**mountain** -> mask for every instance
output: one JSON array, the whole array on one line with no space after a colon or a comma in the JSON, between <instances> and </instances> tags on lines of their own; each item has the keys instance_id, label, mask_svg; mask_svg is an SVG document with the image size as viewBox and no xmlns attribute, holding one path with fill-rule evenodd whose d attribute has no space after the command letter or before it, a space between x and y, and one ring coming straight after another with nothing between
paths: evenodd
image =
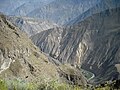
<instances>
[{"instance_id":1,"label":"mountain","mask_svg":"<svg viewBox=\"0 0 120 90\"><path fill-rule=\"evenodd\" d=\"M24 80L31 83L32 82L38 84L39 84L43 82L49 82L55 80L60 83L65 82L70 84L71 83L73 84L84 85L86 84L86 80L82 74L81 71L69 65L63 65L57 61L53 60L51 57L46 55L37 48L31 41L27 36L27 35L22 32L15 26L9 21L8 22L7 17L1 14L0 15L0 77L3 78L12 79L16 78ZM59 63L56 65L55 61ZM75 73L71 73L72 70Z\"/></svg>"},{"instance_id":2,"label":"mountain","mask_svg":"<svg viewBox=\"0 0 120 90\"><path fill-rule=\"evenodd\" d=\"M28 16L36 18L40 18L48 20L53 21L58 24L62 25L66 23L67 22L68 22L84 12L93 6L101 0L54 0L54 1L40 8L38 8L29 13Z\"/></svg>"},{"instance_id":3,"label":"mountain","mask_svg":"<svg viewBox=\"0 0 120 90\"><path fill-rule=\"evenodd\" d=\"M29 2L23 4L16 8L13 12L14 13L10 15L21 16L25 16L29 13L36 8L38 8L42 6L43 5L45 4L42 2L33 1L29 1Z\"/></svg>"},{"instance_id":4,"label":"mountain","mask_svg":"<svg viewBox=\"0 0 120 90\"><path fill-rule=\"evenodd\" d=\"M24 3L28 1L29 0L0 0L0 12L7 14L7 15L14 11L15 9ZM8 7L9 5L9 9Z\"/></svg>"},{"instance_id":5,"label":"mountain","mask_svg":"<svg viewBox=\"0 0 120 90\"><path fill-rule=\"evenodd\" d=\"M24 80L31 82L35 82L39 83L40 78L45 78L46 81L52 79L57 79L59 78L59 74L58 73L55 65L49 62L48 58L43 54L39 51L39 50L31 41L26 35L26 34L23 33L16 27L10 22L7 20L5 16L0 14L0 77L9 78L13 79L14 78L22 78ZM26 78L27 77L29 78Z\"/></svg>"},{"instance_id":6,"label":"mountain","mask_svg":"<svg viewBox=\"0 0 120 90\"><path fill-rule=\"evenodd\" d=\"M25 16L30 12L35 9L40 8L40 7L45 5L53 1L54 0L0 0L0 12L4 13L8 15L23 16ZM9 9L8 7L9 5Z\"/></svg>"},{"instance_id":7,"label":"mountain","mask_svg":"<svg viewBox=\"0 0 120 90\"><path fill-rule=\"evenodd\" d=\"M84 21L85 18L86 20L86 18L91 16L92 15L100 12L108 9L112 9L115 8L120 7L120 1L118 0L103 0L101 1L92 7L90 8L86 11L74 19L67 23L66 22L66 26L70 25L74 25L72 24L79 22Z\"/></svg>"},{"instance_id":8,"label":"mountain","mask_svg":"<svg viewBox=\"0 0 120 90\"><path fill-rule=\"evenodd\" d=\"M56 28L52 28L45 31L43 31L37 34L30 37L34 43L36 45L44 52L55 58L56 57L59 55L59 51L60 43L62 36L63 28L57 27Z\"/></svg>"},{"instance_id":9,"label":"mountain","mask_svg":"<svg viewBox=\"0 0 120 90\"><path fill-rule=\"evenodd\" d=\"M38 8L40 8L48 4L54 0L48 0L50 1L46 0L32 0L34 1L29 0L28 2L24 3L15 9L11 14L11 15L20 16L28 16L26 15Z\"/></svg>"},{"instance_id":10,"label":"mountain","mask_svg":"<svg viewBox=\"0 0 120 90\"><path fill-rule=\"evenodd\" d=\"M22 17L8 16L8 20L9 20L15 25L20 28L20 30L26 33L27 33L27 34L29 37L38 33L45 30L49 30L48 29L57 27L58 25L52 22L38 19L30 18L26 17Z\"/></svg>"},{"instance_id":11,"label":"mountain","mask_svg":"<svg viewBox=\"0 0 120 90\"><path fill-rule=\"evenodd\" d=\"M15 15L13 16L8 16L7 21L2 15L1 20L1 43L4 43L1 47L1 69L0 69L3 76L7 76L2 72L8 70L8 75L17 75L13 68L11 69L11 64L15 56L20 64L14 64L12 66L16 67L16 66L20 65L25 68L26 72L33 77L32 75L34 65L37 71L44 64L45 72L44 71L40 73L39 70L37 75L40 74L40 78L42 73L45 73L46 79L48 77L52 78L51 75L55 76L59 81L59 79L66 82L70 84L78 85L82 84L86 84L86 78L82 75L81 71L84 73L89 83L94 84L98 84L103 83L106 81L112 81L120 79L120 39L120 0L50 0L50 2L42 0L29 1L29 0L16 1L17 4L11 0L0 1L3 4L0 4L0 11L7 13L9 15ZM32 50L34 51L34 46L29 46L31 42L28 38L26 40L24 35L20 37L22 32L16 31L16 27L8 21L9 20L23 31L26 32L35 45L39 47L40 50L36 50L37 54L31 51ZM43 55L45 57L40 60L46 61L41 65L41 62L38 57ZM22 63L25 61L29 60L30 66ZM12 54L14 57L11 57L8 52L12 51L13 50ZM47 73L48 69L52 69L53 67L53 71ZM7 28L12 28L13 32L6 29ZM6 9L9 2L10 4L10 8ZM30 51L31 55L27 56L23 56L29 53ZM36 66L35 61L38 61L37 66ZM11 47L15 45L15 49ZM50 63L50 67L46 64ZM32 74L31 72L31 65L32 67ZM16 37L20 38L19 41ZM6 32L3 32L5 28ZM13 34L15 29L15 35ZM20 48L17 50L16 52L16 48ZM19 17L14 17L17 15ZM9 61L7 63L6 59ZM16 54L17 51L18 57ZM19 67L18 70L19 72Z\"/></svg>"},{"instance_id":12,"label":"mountain","mask_svg":"<svg viewBox=\"0 0 120 90\"><path fill-rule=\"evenodd\" d=\"M77 19L81 18L81 20L82 20L92 15L93 14L109 9L111 9L117 6L119 7L120 5L120 1L118 0L48 0L32 0L34 1L28 0L17 0L16 2L13 0L6 0L4 1L0 1L0 11L9 15L20 16L25 16L34 18L41 19L56 23L59 25L65 25L72 22L72 19L74 23L75 18ZM7 7L8 5L9 3L9 8ZM79 18L76 18L77 17Z\"/></svg>"},{"instance_id":13,"label":"mountain","mask_svg":"<svg viewBox=\"0 0 120 90\"><path fill-rule=\"evenodd\" d=\"M58 60L63 63L69 63L72 65L77 66L75 67L80 66L84 69L93 73L95 76L91 81L90 79L90 83L94 84L98 84L108 80L111 80L120 79L119 64L120 63L119 59L120 55L119 56L120 50L120 24L120 8L118 7L113 7L111 10L111 8L103 10L97 13L92 14L82 21L81 22L81 18L74 21L74 24L73 24L62 29L63 30L56 28L51 30L45 31L31 37L32 41L42 50L47 53L54 58ZM119 0L115 0L116 2ZM56 45L56 41L58 42ZM52 33L55 32L57 33ZM53 38L52 40L50 39ZM44 34L44 38L43 36Z\"/></svg>"},{"instance_id":14,"label":"mountain","mask_svg":"<svg viewBox=\"0 0 120 90\"><path fill-rule=\"evenodd\" d=\"M0 0L0 12L4 13L8 15L19 16L25 16L37 18L42 19L56 23L60 25L65 25L63 24L70 22L68 21L72 20L93 6L97 3L99 3L100 0L32 0L34 1L28 0L15 0L17 1L11 0L3 0L5 1ZM9 5L9 9L8 7Z\"/></svg>"}]
</instances>

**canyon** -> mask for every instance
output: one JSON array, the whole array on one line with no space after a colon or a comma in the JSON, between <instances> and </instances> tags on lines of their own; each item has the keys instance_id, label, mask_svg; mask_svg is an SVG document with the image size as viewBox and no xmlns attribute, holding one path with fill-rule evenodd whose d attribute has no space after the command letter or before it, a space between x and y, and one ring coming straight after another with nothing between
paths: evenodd
<instances>
[{"instance_id":1,"label":"canyon","mask_svg":"<svg viewBox=\"0 0 120 90\"><path fill-rule=\"evenodd\" d=\"M20 33L27 33L23 36L29 38L26 41L32 40L26 43L28 47L32 42L35 44L28 48L32 50L32 47L41 49L35 52L40 53L40 55L34 56L36 61L37 56L41 57L42 54L45 58L50 65L45 64L44 68L48 71L46 67L50 67L53 71L56 77L54 78L60 78L61 74L68 82L75 82L69 78L77 77L75 76L80 77L81 81L85 84L87 83L85 76L82 72L82 70L87 72L86 73L93 74L88 79L88 83L94 85L102 83L106 81L112 81L120 79L120 38L120 0L64 0L52 0L44 2L43 0L40 1L36 0L33 2L28 0L26 1L19 1L18 5L14 5L15 3L11 1L10 5L16 7L10 12L6 11L2 9L1 12L7 14L6 19L16 28L20 29ZM9 62L1 63L1 73L3 70L7 70L12 62L12 59L9 58ZM70 73L68 68L71 68L77 74ZM38 69L42 67L38 64ZM28 53L29 50L25 51L25 53ZM1 54L1 58L5 55ZM41 62L37 59L38 63ZM46 72L40 72L43 73L48 73ZM7 67L4 66L7 64ZM5 4L4 6L3 8L5 8ZM18 42L16 41L14 44ZM1 61L4 59L0 59ZM5 25L0 25L3 26ZM2 49L1 52L2 54Z\"/></svg>"}]
</instances>

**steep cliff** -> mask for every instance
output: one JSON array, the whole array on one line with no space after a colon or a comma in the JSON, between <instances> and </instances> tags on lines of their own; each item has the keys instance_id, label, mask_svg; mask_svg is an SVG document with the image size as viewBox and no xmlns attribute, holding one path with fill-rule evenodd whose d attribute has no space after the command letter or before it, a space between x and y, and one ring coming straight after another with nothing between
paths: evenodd
<instances>
[{"instance_id":1,"label":"steep cliff","mask_svg":"<svg viewBox=\"0 0 120 90\"><path fill-rule=\"evenodd\" d=\"M120 35L120 28L119 30L120 24L120 8L116 8L110 9L105 10L98 13L94 14L91 16L82 21L81 20L81 19L76 21L74 24L63 29L63 32L60 32L59 35L53 35L52 37L58 38L60 34L60 43L57 44L59 44L57 49L55 49L57 54L50 55L58 60L63 63L72 63L70 64L76 66L80 66L84 69L90 71L95 74L95 78L90 82L96 84L102 82L103 82L106 80L111 80L118 79L120 78L119 75L119 59L120 55L119 55ZM50 40L46 39L51 36L45 35L49 32L45 31L47 32L44 32L45 37L43 39L41 34L37 34L36 36L31 37L34 43L41 48L43 48L42 50L47 53L49 53L49 49L44 49L44 45L42 45L38 43L35 42L38 42L45 43L46 46L52 46L50 48L54 47L49 43L54 43L55 41ZM34 39L38 37L40 38L38 39ZM51 34L52 33L48 34L51 35Z\"/></svg>"},{"instance_id":2,"label":"steep cliff","mask_svg":"<svg viewBox=\"0 0 120 90\"><path fill-rule=\"evenodd\" d=\"M40 7L45 5L48 4L54 0L31 0L33 1L29 0L0 0L0 12L1 12L8 15L23 16L25 16L29 13L35 9L40 8Z\"/></svg>"},{"instance_id":3,"label":"steep cliff","mask_svg":"<svg viewBox=\"0 0 120 90\"><path fill-rule=\"evenodd\" d=\"M108 9L119 8L120 6L120 1L118 0L101 0L101 1L92 7L88 9L88 10L81 14L79 16L65 24L68 25L72 25L78 22L83 21L87 18L93 15L93 14L100 13L102 11L104 11Z\"/></svg>"},{"instance_id":4,"label":"steep cliff","mask_svg":"<svg viewBox=\"0 0 120 90\"><path fill-rule=\"evenodd\" d=\"M0 1L0 11L5 13L9 15L22 16L26 16L31 17L38 18L51 21L60 25L68 24L69 23L73 20L73 22L77 20L77 19L81 18L81 20L82 20L92 15L93 14L98 13L105 10L115 8L117 5L119 8L120 4L120 1L118 0L50 0L48 1L44 0L32 0L34 1L28 0L17 0L16 2L12 0L3 0L5 1ZM9 3L9 7L8 9L8 5ZM77 18L75 17L79 17ZM76 20L74 19L76 18Z\"/></svg>"},{"instance_id":5,"label":"steep cliff","mask_svg":"<svg viewBox=\"0 0 120 90\"><path fill-rule=\"evenodd\" d=\"M37 34L30 37L34 43L34 44L38 46L41 50L42 51L46 53L55 58L58 57L60 50L59 52L60 48L60 44L62 36L63 28L57 27L55 28L53 28L42 32Z\"/></svg>"},{"instance_id":6,"label":"steep cliff","mask_svg":"<svg viewBox=\"0 0 120 90\"><path fill-rule=\"evenodd\" d=\"M29 1L30 0L0 0L0 12L4 13L8 15L9 15L14 12L14 10L23 4ZM9 5L9 9L8 7Z\"/></svg>"},{"instance_id":7,"label":"steep cliff","mask_svg":"<svg viewBox=\"0 0 120 90\"><path fill-rule=\"evenodd\" d=\"M9 21L8 21L4 15L0 14L0 77L5 78L12 79L17 78L30 82L34 82L37 84L44 82L48 82L56 80L57 81L60 83L63 82L71 84L71 83L74 84L84 85L86 84L86 80L82 74L79 70L73 67L67 65L63 65L49 56L40 51L31 41L27 36L27 35L22 32ZM70 72L73 71L74 73L74 74Z\"/></svg>"},{"instance_id":8,"label":"steep cliff","mask_svg":"<svg viewBox=\"0 0 120 90\"><path fill-rule=\"evenodd\" d=\"M42 79L43 80L48 81L56 79L60 78L58 73L55 65L49 62L48 58L43 54L40 51L39 53L39 49L35 46L34 45L29 38L16 27L7 20L5 16L0 14L0 77L9 78L13 79L14 78L20 78L27 81L31 82L35 82L40 83Z\"/></svg>"},{"instance_id":9,"label":"steep cliff","mask_svg":"<svg viewBox=\"0 0 120 90\"><path fill-rule=\"evenodd\" d=\"M64 66L62 69L61 64L61 63L65 64L69 63L73 66L82 68L93 73L95 77L91 80L90 79L90 83L92 83L97 84L105 81L108 80L120 79L120 60L119 62L120 54L120 38L120 0L54 0L50 3L45 5L39 8L34 8L27 12L27 16L42 19L49 21L52 21L60 25L65 25L64 29L59 26L54 28L53 26L49 26L49 23L47 22L48 27L46 29L46 21L44 25L42 20L42 22L34 19L35 20L28 18L16 18L11 19L14 23L15 24L29 35L32 40L41 50L47 54L49 60L53 63L54 63L61 66L56 70L58 71L60 76L65 77L68 81L72 79L73 80L72 74L68 71L67 73L68 68L71 68L71 66L63 70ZM15 12L18 11L18 14L24 14L24 12L22 13L23 10L24 4L23 7L18 8ZM76 72L75 68L73 67L72 66L72 70ZM31 3L27 3L27 5L31 6ZM25 8L30 10L29 6ZM35 5L40 4L38 3L34 3ZM4 68L4 64L3 63L2 68ZM76 74L80 73L79 72L78 70ZM12 28L11 25L7 25ZM25 16L26 14L26 9L25 11ZM9 66L9 63L6 64ZM12 3L10 6L12 7ZM73 76L76 77L76 75ZM2 50L5 51L7 50Z\"/></svg>"},{"instance_id":10,"label":"steep cliff","mask_svg":"<svg viewBox=\"0 0 120 90\"><path fill-rule=\"evenodd\" d=\"M42 31L48 30L48 29L57 27L58 25L52 22L39 19L30 18L26 17L22 17L8 16L8 20L9 20L15 25L20 28L20 30L24 31L26 34L27 32L27 34L29 37L38 33Z\"/></svg>"},{"instance_id":11,"label":"steep cliff","mask_svg":"<svg viewBox=\"0 0 120 90\"><path fill-rule=\"evenodd\" d=\"M78 16L79 15L83 13L88 10L88 9L92 7L97 3L99 3L100 0L54 0L53 2L49 3L49 4L42 7L36 9L29 13L28 16L36 18L41 18L47 20L53 21L58 24L63 25L71 20L72 20Z\"/></svg>"}]
</instances>

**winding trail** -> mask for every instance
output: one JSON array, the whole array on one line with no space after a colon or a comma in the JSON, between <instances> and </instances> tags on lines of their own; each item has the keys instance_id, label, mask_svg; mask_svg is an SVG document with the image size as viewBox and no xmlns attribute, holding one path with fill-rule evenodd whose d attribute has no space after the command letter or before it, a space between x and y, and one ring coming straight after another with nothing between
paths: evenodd
<instances>
[{"instance_id":1,"label":"winding trail","mask_svg":"<svg viewBox=\"0 0 120 90\"><path fill-rule=\"evenodd\" d=\"M88 80L89 81L95 77L95 74L91 72L84 69L82 69L82 71L84 75ZM90 77L88 79L88 75L92 77Z\"/></svg>"},{"instance_id":2,"label":"winding trail","mask_svg":"<svg viewBox=\"0 0 120 90\"><path fill-rule=\"evenodd\" d=\"M92 76L93 77L91 77L87 80L89 81L95 77L94 73Z\"/></svg>"}]
</instances>

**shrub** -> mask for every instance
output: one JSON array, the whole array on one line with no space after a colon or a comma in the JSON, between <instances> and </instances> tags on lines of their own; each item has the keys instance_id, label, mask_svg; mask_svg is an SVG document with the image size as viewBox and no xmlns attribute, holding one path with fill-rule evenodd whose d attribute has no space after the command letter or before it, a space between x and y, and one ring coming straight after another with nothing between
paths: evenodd
<instances>
[{"instance_id":1,"label":"shrub","mask_svg":"<svg viewBox=\"0 0 120 90\"><path fill-rule=\"evenodd\" d=\"M8 90L7 86L4 80L0 80L0 90Z\"/></svg>"},{"instance_id":2,"label":"shrub","mask_svg":"<svg viewBox=\"0 0 120 90\"><path fill-rule=\"evenodd\" d=\"M15 80L0 80L0 90L37 90L37 86L31 83L28 83L22 80L18 79L13 79Z\"/></svg>"}]
</instances>

